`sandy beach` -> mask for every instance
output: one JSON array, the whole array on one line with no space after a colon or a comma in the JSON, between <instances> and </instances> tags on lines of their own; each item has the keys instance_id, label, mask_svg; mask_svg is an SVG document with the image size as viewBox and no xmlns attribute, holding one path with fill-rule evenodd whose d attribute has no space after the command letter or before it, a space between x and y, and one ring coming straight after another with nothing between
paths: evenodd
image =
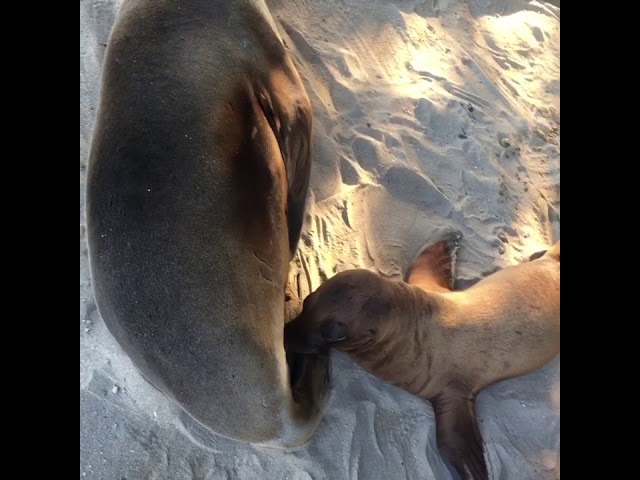
<instances>
[{"instance_id":1,"label":"sandy beach","mask_svg":"<svg viewBox=\"0 0 640 480\"><path fill-rule=\"evenodd\" d=\"M336 273L351 268L367 268L392 278L400 278L419 248L437 231L453 227L463 233L457 269L459 287L465 287L499 268L515 263L560 239L560 8L549 3L499 0L276 0L267 2L300 72L314 109L314 140L310 198L299 250L290 275L298 301ZM433 412L430 404L370 376L339 353L333 355L333 390L326 414L311 442L293 453L284 453L218 438L206 446L193 439L179 421L177 408L144 380L109 333L96 309L88 267L84 207L85 172L100 84L101 62L120 0L80 0L80 478L110 479L429 479L446 480L450 478L436 448ZM491 479L559 479L560 423L560 362L558 358L539 372L498 384L479 394L477 408Z\"/></svg>"}]
</instances>

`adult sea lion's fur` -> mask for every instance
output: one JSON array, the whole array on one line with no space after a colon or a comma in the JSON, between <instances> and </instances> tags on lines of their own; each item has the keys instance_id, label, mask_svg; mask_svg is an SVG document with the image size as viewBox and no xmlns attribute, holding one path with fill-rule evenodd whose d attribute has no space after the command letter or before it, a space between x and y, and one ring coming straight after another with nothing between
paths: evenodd
<instances>
[{"instance_id":1,"label":"adult sea lion's fur","mask_svg":"<svg viewBox=\"0 0 640 480\"><path fill-rule=\"evenodd\" d=\"M289 262L296 250L303 219L309 179L312 114L309 98L265 4L259 0L125 0L117 17L106 52L101 87L101 95L88 166L87 221L91 273L98 309L108 328L147 380L174 400L201 425L221 435L238 440L282 447L300 446L316 430L327 398L329 365L326 355L285 355L283 344L284 294Z\"/></svg>"}]
</instances>

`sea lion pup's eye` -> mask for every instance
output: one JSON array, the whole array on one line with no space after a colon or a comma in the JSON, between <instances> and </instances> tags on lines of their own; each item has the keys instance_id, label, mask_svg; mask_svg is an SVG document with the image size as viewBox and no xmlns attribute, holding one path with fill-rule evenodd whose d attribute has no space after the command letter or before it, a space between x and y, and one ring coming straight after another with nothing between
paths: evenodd
<instances>
[{"instance_id":1,"label":"sea lion pup's eye","mask_svg":"<svg viewBox=\"0 0 640 480\"><path fill-rule=\"evenodd\" d=\"M322 326L321 331L322 338L330 343L340 341L346 339L347 335L347 328L344 322L332 320L330 320Z\"/></svg>"}]
</instances>

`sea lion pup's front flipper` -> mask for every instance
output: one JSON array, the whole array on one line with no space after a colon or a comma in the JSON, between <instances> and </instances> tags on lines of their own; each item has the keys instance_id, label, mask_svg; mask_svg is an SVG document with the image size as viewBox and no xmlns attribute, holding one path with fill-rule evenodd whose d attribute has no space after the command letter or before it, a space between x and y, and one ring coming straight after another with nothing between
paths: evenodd
<instances>
[{"instance_id":1,"label":"sea lion pup's front flipper","mask_svg":"<svg viewBox=\"0 0 640 480\"><path fill-rule=\"evenodd\" d=\"M437 236L436 239L429 242L423 246L409 267L404 279L405 282L418 287L426 291L432 291L447 292L453 290L455 271L456 254L459 247L459 241L462 237L460 232L450 230Z\"/></svg>"},{"instance_id":2,"label":"sea lion pup's front flipper","mask_svg":"<svg viewBox=\"0 0 640 480\"><path fill-rule=\"evenodd\" d=\"M483 441L479 429L475 412L474 397L461 394L454 390L445 390L436 397L430 400L434 409L436 425L436 437L438 447L441 453L454 467L461 480L488 480L488 472L484 456Z\"/></svg>"}]
</instances>

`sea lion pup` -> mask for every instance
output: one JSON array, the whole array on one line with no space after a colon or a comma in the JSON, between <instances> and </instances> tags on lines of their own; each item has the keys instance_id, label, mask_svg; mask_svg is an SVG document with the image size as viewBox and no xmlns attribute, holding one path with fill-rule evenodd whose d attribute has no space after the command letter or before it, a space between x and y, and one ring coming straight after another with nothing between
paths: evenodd
<instances>
[{"instance_id":1,"label":"sea lion pup","mask_svg":"<svg viewBox=\"0 0 640 480\"><path fill-rule=\"evenodd\" d=\"M227 438L277 447L297 447L314 433L324 409L328 388L329 362L326 355L304 356L290 353L291 376L283 345L284 295L289 265L298 244L309 183L312 110L305 89L263 0L125 0L118 14L105 55L100 101L88 166L87 221L90 263L97 306L108 328L144 376L202 426Z\"/></svg>"},{"instance_id":2,"label":"sea lion pup","mask_svg":"<svg viewBox=\"0 0 640 480\"><path fill-rule=\"evenodd\" d=\"M497 271L464 291L451 292L459 234L451 232L422 250L409 269L406 277L407 283L387 279L367 270L351 270L340 273L327 281L305 299L302 314L285 328L285 342L288 350L311 353L332 347L347 352L352 359L373 375L430 401L435 411L437 443L444 457L463 479L488 479L488 471L484 457L482 441L475 414L474 399L482 389L498 381L532 372L548 363L560 352L560 242L537 259Z\"/></svg>"}]
</instances>

